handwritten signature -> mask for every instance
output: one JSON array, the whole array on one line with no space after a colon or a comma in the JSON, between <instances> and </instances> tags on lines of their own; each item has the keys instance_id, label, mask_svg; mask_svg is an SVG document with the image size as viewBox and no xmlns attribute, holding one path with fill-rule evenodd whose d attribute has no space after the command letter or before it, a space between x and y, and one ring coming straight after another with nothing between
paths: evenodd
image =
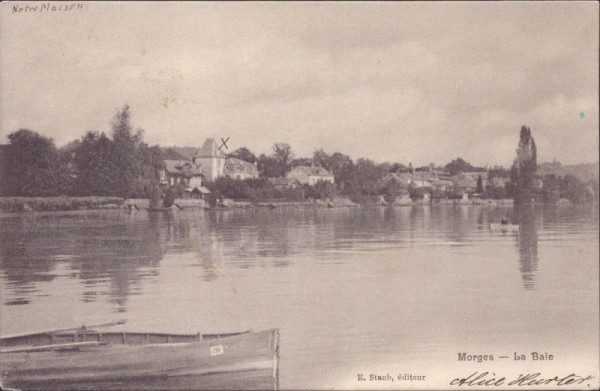
<instances>
[{"instance_id":1,"label":"handwritten signature","mask_svg":"<svg viewBox=\"0 0 600 391\"><path fill-rule=\"evenodd\" d=\"M504 385L515 386L530 386L549 385L564 386L568 385L581 384L594 378L594 376L589 375L585 377L572 373L563 377L556 376L552 377L544 377L539 373L521 374L514 380L509 381L504 377L497 377L495 373L483 372L484 373L475 372L467 377L461 378L456 378L450 382L450 385L457 386L500 386Z\"/></svg>"}]
</instances>

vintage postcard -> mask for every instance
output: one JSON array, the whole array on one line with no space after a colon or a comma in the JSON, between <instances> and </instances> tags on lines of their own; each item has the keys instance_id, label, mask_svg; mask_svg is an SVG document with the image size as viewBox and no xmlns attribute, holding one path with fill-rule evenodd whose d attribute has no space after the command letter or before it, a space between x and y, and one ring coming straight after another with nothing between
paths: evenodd
<instances>
[{"instance_id":1,"label":"vintage postcard","mask_svg":"<svg viewBox=\"0 0 600 391\"><path fill-rule=\"evenodd\" d=\"M599 5L595 2L44 2L11 1L0 6L0 388L18 390L194 390L198 389L367 390L593 390L599 388Z\"/></svg>"}]
</instances>

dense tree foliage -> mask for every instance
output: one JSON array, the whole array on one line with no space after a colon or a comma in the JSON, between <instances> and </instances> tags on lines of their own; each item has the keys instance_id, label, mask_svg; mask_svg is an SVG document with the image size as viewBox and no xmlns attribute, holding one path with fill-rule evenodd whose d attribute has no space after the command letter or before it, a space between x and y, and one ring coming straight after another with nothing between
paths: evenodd
<instances>
[{"instance_id":1,"label":"dense tree foliage","mask_svg":"<svg viewBox=\"0 0 600 391\"><path fill-rule=\"evenodd\" d=\"M257 167L261 178L267 178L280 177L282 170L279 166L277 161L274 157L268 156L262 153L257 160Z\"/></svg>"},{"instance_id":2,"label":"dense tree foliage","mask_svg":"<svg viewBox=\"0 0 600 391\"><path fill-rule=\"evenodd\" d=\"M251 152L248 148L244 147L240 147L228 155L228 156L233 158L237 158L250 163L254 163L258 161L258 160L254 153Z\"/></svg>"},{"instance_id":3,"label":"dense tree foliage","mask_svg":"<svg viewBox=\"0 0 600 391\"><path fill-rule=\"evenodd\" d=\"M164 147L160 148L163 159L176 160L186 160L186 157L173 148L171 147Z\"/></svg>"},{"instance_id":4,"label":"dense tree foliage","mask_svg":"<svg viewBox=\"0 0 600 391\"><path fill-rule=\"evenodd\" d=\"M455 175L460 173L469 172L481 172L486 170L483 168L474 166L462 159L463 158L457 157L459 158L453 160L445 166L445 170L451 174L451 175Z\"/></svg>"},{"instance_id":5,"label":"dense tree foliage","mask_svg":"<svg viewBox=\"0 0 600 391\"><path fill-rule=\"evenodd\" d=\"M153 194L153 190L158 184L158 173L162 166L164 157L162 150L158 146L150 147L142 142L143 132L140 128L134 131L130 122L131 112L126 104L122 109L117 112L112 123L112 140L103 133L89 132L83 137L77 148L74 149L74 159L77 172L77 183L75 192L80 195L115 195L123 197L150 198Z\"/></svg>"},{"instance_id":6,"label":"dense tree foliage","mask_svg":"<svg viewBox=\"0 0 600 391\"><path fill-rule=\"evenodd\" d=\"M158 185L158 174L164 158L162 151L158 146L151 147L142 142L143 131L139 129L134 131L131 126L129 106L125 105L116 115L112 123L112 140L105 133L87 132L80 140L72 141L58 151L52 140L27 129L22 129L9 135L9 145L3 147L6 163L4 174L6 184L3 191L3 195L24 196L85 195L132 197L150 197L154 188Z\"/></svg>"},{"instance_id":7,"label":"dense tree foliage","mask_svg":"<svg viewBox=\"0 0 600 391\"><path fill-rule=\"evenodd\" d=\"M292 152L291 148L289 144L282 142L274 144L272 157L274 158L277 164L278 174L277 176L283 177L291 168L290 164L294 156Z\"/></svg>"},{"instance_id":8,"label":"dense tree foliage","mask_svg":"<svg viewBox=\"0 0 600 391\"><path fill-rule=\"evenodd\" d=\"M259 178L253 179L249 178L243 180L226 177L221 177L209 184L209 188L216 196L220 198L241 199L255 201L262 201L277 198L278 196L274 188L268 180L264 178Z\"/></svg>"},{"instance_id":9,"label":"dense tree foliage","mask_svg":"<svg viewBox=\"0 0 600 391\"><path fill-rule=\"evenodd\" d=\"M334 197L336 194L336 190L334 185L329 182L324 181L320 181L312 186L308 184L304 185L304 193L306 198L313 199L328 199Z\"/></svg>"},{"instance_id":10,"label":"dense tree foliage","mask_svg":"<svg viewBox=\"0 0 600 391\"><path fill-rule=\"evenodd\" d=\"M534 139L529 127L522 125L520 132L520 138L516 154L516 158L511 169L511 179L513 191L513 197L516 202L525 202L530 200L533 195L534 184L537 167L537 151Z\"/></svg>"},{"instance_id":11,"label":"dense tree foliage","mask_svg":"<svg viewBox=\"0 0 600 391\"><path fill-rule=\"evenodd\" d=\"M145 143L140 143L136 151L137 161L134 179L129 190L129 196L135 198L147 198L151 195L154 188L158 186L159 180L159 173L163 166L163 161L164 157L159 146L149 146Z\"/></svg>"},{"instance_id":12,"label":"dense tree foliage","mask_svg":"<svg viewBox=\"0 0 600 391\"><path fill-rule=\"evenodd\" d=\"M506 186L494 186L490 184L487 184L489 185L485 187L484 193L484 197L490 199L503 199L508 197L508 192L507 194Z\"/></svg>"},{"instance_id":13,"label":"dense tree foliage","mask_svg":"<svg viewBox=\"0 0 600 391\"><path fill-rule=\"evenodd\" d=\"M314 151L312 160L315 164L328 170L331 170L330 163L330 158L328 154L322 149L317 149L319 150Z\"/></svg>"},{"instance_id":14,"label":"dense tree foliage","mask_svg":"<svg viewBox=\"0 0 600 391\"><path fill-rule=\"evenodd\" d=\"M125 197L133 196L133 184L139 174L140 163L139 160L138 148L142 138L143 132L140 128L134 132L131 127L129 106L125 105L121 110L117 112L112 123L112 131L114 147L114 153L115 163L117 170L113 175L115 195Z\"/></svg>"},{"instance_id":15,"label":"dense tree foliage","mask_svg":"<svg viewBox=\"0 0 600 391\"><path fill-rule=\"evenodd\" d=\"M501 166L495 166L488 170L488 176L489 178L502 177L509 177L510 173L510 171Z\"/></svg>"},{"instance_id":16,"label":"dense tree foliage","mask_svg":"<svg viewBox=\"0 0 600 391\"><path fill-rule=\"evenodd\" d=\"M303 157L301 158L296 158L291 161L290 165L292 169L299 166L310 166L314 163L312 159Z\"/></svg>"},{"instance_id":17,"label":"dense tree foliage","mask_svg":"<svg viewBox=\"0 0 600 391\"><path fill-rule=\"evenodd\" d=\"M116 172L119 168L116 163L116 149L113 141L107 137L104 133L100 134L96 132L88 132L82 139L80 145L74 152L75 156L74 161L76 168L76 182L75 191L77 195L87 196L88 195L115 195L117 186Z\"/></svg>"},{"instance_id":18,"label":"dense tree foliage","mask_svg":"<svg viewBox=\"0 0 600 391\"><path fill-rule=\"evenodd\" d=\"M385 167L381 167L371 160L361 158L356 161L352 177L349 184L348 192L352 195L360 194L367 195L377 195L379 191L377 184L387 173Z\"/></svg>"},{"instance_id":19,"label":"dense tree foliage","mask_svg":"<svg viewBox=\"0 0 600 391\"><path fill-rule=\"evenodd\" d=\"M257 166L261 177L265 178L284 177L293 167L292 163L294 158L290 145L286 143L279 142L274 144L272 154L269 156L262 154L257 158Z\"/></svg>"},{"instance_id":20,"label":"dense tree foliage","mask_svg":"<svg viewBox=\"0 0 600 391\"><path fill-rule=\"evenodd\" d=\"M9 184L10 177L7 171L7 168L9 164L8 155L8 151L9 145L0 145L0 196L6 196L10 194L11 189L8 188Z\"/></svg>"},{"instance_id":21,"label":"dense tree foliage","mask_svg":"<svg viewBox=\"0 0 600 391\"><path fill-rule=\"evenodd\" d=\"M8 135L9 145L4 149L5 155L6 171L4 175L6 184L5 194L19 196L54 196L63 194L68 186L68 173L65 166L61 164L58 152L52 140L27 129L21 129Z\"/></svg>"}]
</instances>

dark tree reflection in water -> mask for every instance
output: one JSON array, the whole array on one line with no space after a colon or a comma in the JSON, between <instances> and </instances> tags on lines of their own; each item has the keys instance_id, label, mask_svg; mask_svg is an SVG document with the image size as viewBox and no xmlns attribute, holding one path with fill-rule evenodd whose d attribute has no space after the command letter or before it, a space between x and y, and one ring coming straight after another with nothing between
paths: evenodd
<instances>
[{"instance_id":1,"label":"dark tree reflection in water","mask_svg":"<svg viewBox=\"0 0 600 391\"><path fill-rule=\"evenodd\" d=\"M533 205L529 204L515 205L515 217L519 224L519 230L517 239L517 243L519 250L520 269L522 277L524 289L529 290L535 289L535 274L538 268L538 242L536 222L535 209Z\"/></svg>"}]
</instances>

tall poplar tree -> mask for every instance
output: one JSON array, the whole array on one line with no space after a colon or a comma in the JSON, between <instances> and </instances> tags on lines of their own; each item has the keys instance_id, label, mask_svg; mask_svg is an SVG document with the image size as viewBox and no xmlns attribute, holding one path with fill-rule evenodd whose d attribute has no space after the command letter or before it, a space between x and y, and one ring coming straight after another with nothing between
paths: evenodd
<instances>
[{"instance_id":1,"label":"tall poplar tree","mask_svg":"<svg viewBox=\"0 0 600 391\"><path fill-rule=\"evenodd\" d=\"M522 125L520 132L520 140L516 151L517 155L511 170L511 178L513 185L513 197L516 202L522 203L531 200L537 167L537 152L535 142L529 127Z\"/></svg>"},{"instance_id":2,"label":"tall poplar tree","mask_svg":"<svg viewBox=\"0 0 600 391\"><path fill-rule=\"evenodd\" d=\"M122 109L116 113L115 117L112 123L112 130L113 140L115 147L115 163L117 167L115 182L114 194L123 197L128 197L132 194L135 181L139 173L140 160L138 154L138 147L141 141L143 134L143 130L139 129L134 132L131 126L130 119L130 111L128 105L124 105Z\"/></svg>"}]
</instances>

